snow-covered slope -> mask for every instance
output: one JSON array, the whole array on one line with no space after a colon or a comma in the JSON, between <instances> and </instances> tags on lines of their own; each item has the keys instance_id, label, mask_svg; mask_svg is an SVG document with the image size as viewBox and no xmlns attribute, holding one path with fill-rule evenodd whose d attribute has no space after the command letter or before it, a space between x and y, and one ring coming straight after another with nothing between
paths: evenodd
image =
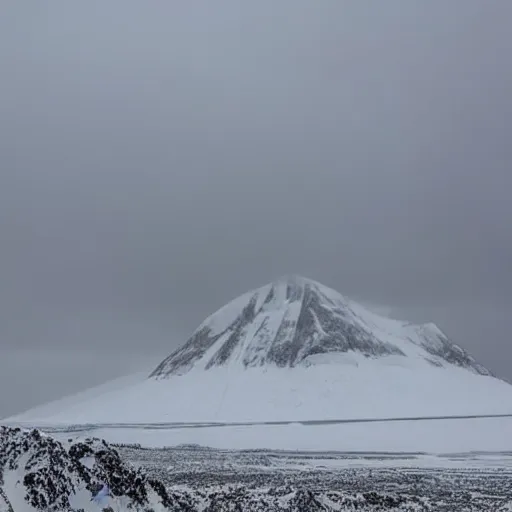
<instances>
[{"instance_id":1,"label":"snow-covered slope","mask_svg":"<svg viewBox=\"0 0 512 512\"><path fill-rule=\"evenodd\" d=\"M387 319L374 314L335 291L311 280L296 276L285 276L275 282L237 298L205 320L183 347L179 348L159 365L152 374L153 378L184 374L192 369L211 369L216 367L239 366L250 368L267 366L294 367L300 364L310 364L330 357L334 354L354 353L370 357L400 356L424 359L431 365L444 366L455 365L483 375L490 375L489 371L478 363L460 347L452 343L434 324L416 325Z\"/></svg>"},{"instance_id":2,"label":"snow-covered slope","mask_svg":"<svg viewBox=\"0 0 512 512\"><path fill-rule=\"evenodd\" d=\"M29 411L30 417L44 417L51 416L69 408L77 404L87 402L101 396L108 396L110 393L122 391L128 388L132 385L142 382L147 376L149 369L145 372L139 372L114 379L80 392L65 396L47 403L36 406ZM4 419L0 417L0 421Z\"/></svg>"},{"instance_id":3,"label":"snow-covered slope","mask_svg":"<svg viewBox=\"0 0 512 512\"><path fill-rule=\"evenodd\" d=\"M494 377L461 348L453 344L434 324L416 325L379 316L332 290L310 280L291 275L234 300L205 321L185 345L166 359L146 378L119 389L61 406L42 407L10 419L38 423L138 423L177 422L255 422L512 413L512 386Z\"/></svg>"}]
</instances>

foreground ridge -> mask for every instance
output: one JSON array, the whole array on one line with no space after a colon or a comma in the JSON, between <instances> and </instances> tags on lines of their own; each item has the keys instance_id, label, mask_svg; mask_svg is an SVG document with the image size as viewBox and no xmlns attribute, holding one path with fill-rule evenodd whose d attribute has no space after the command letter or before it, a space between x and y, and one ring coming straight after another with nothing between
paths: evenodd
<instances>
[{"instance_id":1,"label":"foreground ridge","mask_svg":"<svg viewBox=\"0 0 512 512\"><path fill-rule=\"evenodd\" d=\"M175 503L176 499L168 494L161 482L149 478L140 470L123 461L118 452L104 441L92 438L77 441L62 442L35 429L27 430L2 426L0 430L0 510L14 510L14 512L42 511L49 512L99 510L98 506L91 502L91 498L106 482L111 492L110 503L123 510L147 510L148 506L156 505L167 510L192 510L185 508L176 508Z\"/></svg>"}]
</instances>

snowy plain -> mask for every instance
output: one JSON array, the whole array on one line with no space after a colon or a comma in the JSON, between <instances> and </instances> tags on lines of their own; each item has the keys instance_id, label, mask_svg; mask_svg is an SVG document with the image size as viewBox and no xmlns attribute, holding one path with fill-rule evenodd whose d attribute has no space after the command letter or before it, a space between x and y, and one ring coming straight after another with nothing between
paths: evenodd
<instances>
[{"instance_id":1,"label":"snowy plain","mask_svg":"<svg viewBox=\"0 0 512 512\"><path fill-rule=\"evenodd\" d=\"M221 369L189 372L185 375L158 380L138 376L122 379L75 397L47 405L6 421L11 424L20 423L24 426L68 428L78 424L91 424L90 435L119 443L139 443L145 446L156 447L192 444L225 449L254 449L417 452L436 453L486 451L495 452L512 451L512 418L495 418L304 425L295 422L314 420L340 420L496 414L512 414L512 386L495 378L473 374L465 369L419 366L399 366L403 359L373 360L352 354L344 361L290 369L254 369L226 372ZM177 423L231 423L288 421L287 425L246 425L175 428ZM144 428L148 423L173 423L172 428Z\"/></svg>"},{"instance_id":2,"label":"snowy plain","mask_svg":"<svg viewBox=\"0 0 512 512\"><path fill-rule=\"evenodd\" d=\"M512 414L512 386L498 379L474 374L466 370L454 367L449 369L415 365L405 358L391 356L374 360L352 353L343 362L339 356L335 364L318 364L309 367L250 369L229 372L222 368L206 371L194 370L184 375L160 380L142 378L123 382L124 386L112 388L105 386L85 395L43 406L5 421L34 422L40 424L194 422L247 422L288 421L457 415Z\"/></svg>"},{"instance_id":3,"label":"snowy plain","mask_svg":"<svg viewBox=\"0 0 512 512\"><path fill-rule=\"evenodd\" d=\"M420 452L430 454L491 452L498 453L512 452L512 418L473 418L467 419L401 421L386 422L319 425L264 425L197 427L149 429L143 428L103 428L99 426L90 432L92 436L103 438L109 442L125 444L139 444L146 447L171 447L186 444L193 444L213 448L235 450L258 449L312 451L414 453ZM52 434L58 437L66 438L70 437L70 432ZM87 435L87 431L81 431L77 437Z\"/></svg>"}]
</instances>

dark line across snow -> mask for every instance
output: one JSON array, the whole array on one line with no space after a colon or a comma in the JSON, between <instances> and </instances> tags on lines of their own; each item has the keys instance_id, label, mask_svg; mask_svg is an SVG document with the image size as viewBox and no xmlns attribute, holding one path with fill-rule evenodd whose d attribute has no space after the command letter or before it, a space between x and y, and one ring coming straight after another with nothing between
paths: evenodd
<instances>
[{"instance_id":1,"label":"dark line across snow","mask_svg":"<svg viewBox=\"0 0 512 512\"><path fill-rule=\"evenodd\" d=\"M87 431L103 429L134 429L157 430L168 430L186 428L215 428L245 426L282 426L287 425L316 426L342 424L363 423L392 422L427 421L450 420L480 419L497 418L507 418L512 417L512 413L507 413L503 414L469 415L404 417L378 418L360 418L317 420L287 421L245 422L192 422L188 423L180 422L154 423L98 423L84 424L38 425L30 423L12 423L8 426L18 426L24 428L38 428L47 432L72 432Z\"/></svg>"}]
</instances>

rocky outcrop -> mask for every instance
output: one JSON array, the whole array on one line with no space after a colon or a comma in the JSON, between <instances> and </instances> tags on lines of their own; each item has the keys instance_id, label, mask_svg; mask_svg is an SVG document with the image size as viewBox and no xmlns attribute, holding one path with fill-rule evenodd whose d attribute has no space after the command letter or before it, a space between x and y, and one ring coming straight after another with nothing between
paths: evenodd
<instances>
[{"instance_id":1,"label":"rocky outcrop","mask_svg":"<svg viewBox=\"0 0 512 512\"><path fill-rule=\"evenodd\" d=\"M420 353L425 362L437 366L456 365L482 375L490 375L489 371L477 362L462 348L454 344L433 324L415 325L383 318L368 311L357 303L314 281L296 276L285 276L275 282L235 299L204 321L185 344L170 355L149 376L159 378L188 373L192 368L205 370L232 365L241 365L246 368L270 365L278 367L293 367L305 363L313 356L352 352L373 358L392 356L407 357L411 352Z\"/></svg>"},{"instance_id":2,"label":"rocky outcrop","mask_svg":"<svg viewBox=\"0 0 512 512\"><path fill-rule=\"evenodd\" d=\"M3 499L8 511L12 509L10 493L22 494L27 510L38 510L48 512L74 511L74 498L79 494L84 495L87 499L98 491L103 483L107 483L114 498L122 498L123 502L133 510L145 510L155 504L165 507L170 510L192 510L185 506L180 508L180 504L173 499L160 482L150 479L140 470L123 461L116 450L103 441L92 439L76 442L61 442L34 429L30 431L17 428L0 427L0 481L1 485L0 504ZM7 485L7 474L15 478L9 478L11 486Z\"/></svg>"}]
</instances>

